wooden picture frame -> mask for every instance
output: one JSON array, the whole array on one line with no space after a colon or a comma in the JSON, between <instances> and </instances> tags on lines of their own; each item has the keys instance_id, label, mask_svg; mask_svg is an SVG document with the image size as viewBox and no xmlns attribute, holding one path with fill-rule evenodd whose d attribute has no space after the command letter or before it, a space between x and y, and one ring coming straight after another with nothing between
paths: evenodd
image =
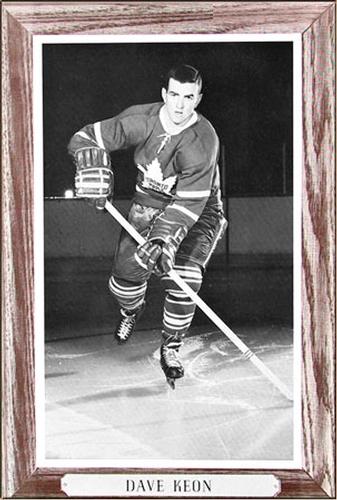
<instances>
[{"instance_id":1,"label":"wooden picture frame","mask_svg":"<svg viewBox=\"0 0 337 500\"><path fill-rule=\"evenodd\" d=\"M334 94L335 2L196 2L4 2L2 38L3 50L3 157L2 180L3 248L2 275L3 429L3 496L8 498L65 497L61 487L61 478L66 473L80 472L76 469L40 469L36 467L35 450L37 429L35 424L34 255L33 192L33 39L35 35L89 34L114 34L249 33L298 33L302 35L303 105L302 276L302 417L303 467L298 470L267 470L281 481L280 497L304 498L308 497L333 498L335 494L335 255L335 99ZM113 473L113 469L80 469L81 473ZM244 469L235 473L261 474L267 471ZM222 470L223 474L230 474L232 470Z\"/></svg>"}]
</instances>

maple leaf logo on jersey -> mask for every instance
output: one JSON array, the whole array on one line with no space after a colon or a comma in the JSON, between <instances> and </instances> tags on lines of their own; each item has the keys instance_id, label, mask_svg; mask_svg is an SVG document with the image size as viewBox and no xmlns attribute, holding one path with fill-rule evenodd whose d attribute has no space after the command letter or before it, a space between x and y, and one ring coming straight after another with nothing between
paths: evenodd
<instances>
[{"instance_id":1,"label":"maple leaf logo on jersey","mask_svg":"<svg viewBox=\"0 0 337 500\"><path fill-rule=\"evenodd\" d=\"M137 167L143 174L142 187L150 189L161 193L168 194L170 193L177 180L177 176L171 176L164 179L160 164L160 163L156 157L153 161L145 166L138 164Z\"/></svg>"}]
</instances>

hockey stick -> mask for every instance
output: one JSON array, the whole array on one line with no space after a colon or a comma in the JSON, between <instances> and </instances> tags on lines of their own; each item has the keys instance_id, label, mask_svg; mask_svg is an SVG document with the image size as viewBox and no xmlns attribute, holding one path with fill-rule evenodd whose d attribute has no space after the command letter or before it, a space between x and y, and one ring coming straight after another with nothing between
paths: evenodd
<instances>
[{"instance_id":1,"label":"hockey stick","mask_svg":"<svg viewBox=\"0 0 337 500\"><path fill-rule=\"evenodd\" d=\"M283 395L289 400L293 400L292 395L288 388L239 338L220 318L190 287L179 275L175 270L171 270L168 274L170 277L194 302L205 314L232 342L243 354L243 359L249 359L254 365L270 382L276 386ZM109 201L106 201L105 208L114 218L135 240L140 245L144 244L146 241L138 232L120 213Z\"/></svg>"}]
</instances>

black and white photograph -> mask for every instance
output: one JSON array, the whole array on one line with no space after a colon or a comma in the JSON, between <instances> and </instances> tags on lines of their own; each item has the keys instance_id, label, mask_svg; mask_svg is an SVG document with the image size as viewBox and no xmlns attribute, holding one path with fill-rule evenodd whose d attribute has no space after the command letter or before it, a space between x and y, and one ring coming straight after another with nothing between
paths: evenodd
<instances>
[{"instance_id":1,"label":"black and white photograph","mask_svg":"<svg viewBox=\"0 0 337 500\"><path fill-rule=\"evenodd\" d=\"M2 342L2 497L7 498L335 498L335 432L336 219L335 64L336 3L332 1L207 2L113 2L34 2L5 0L2 4L2 255L1 270Z\"/></svg>"},{"instance_id":2,"label":"black and white photograph","mask_svg":"<svg viewBox=\"0 0 337 500\"><path fill-rule=\"evenodd\" d=\"M45 355L44 459L50 464L113 463L117 465L158 464L214 467L226 463L236 465L294 464L298 458L300 414L296 412L296 389L299 383L299 312L294 309L296 264L294 243L294 184L296 169L293 151L294 117L294 42L290 37L271 41L266 37L251 41L205 40L201 37L190 40L141 38L121 42L79 43L42 43L44 248L44 341Z\"/></svg>"}]
</instances>

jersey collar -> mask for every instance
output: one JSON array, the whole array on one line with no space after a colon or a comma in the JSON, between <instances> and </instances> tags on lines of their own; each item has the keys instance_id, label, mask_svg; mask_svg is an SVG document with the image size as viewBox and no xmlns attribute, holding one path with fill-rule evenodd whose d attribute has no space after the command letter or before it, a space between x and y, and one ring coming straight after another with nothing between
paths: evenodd
<instances>
[{"instance_id":1,"label":"jersey collar","mask_svg":"<svg viewBox=\"0 0 337 500\"><path fill-rule=\"evenodd\" d=\"M183 126L182 127L175 124L169 119L167 112L166 105L164 104L161 108L159 112L159 116L161 124L165 132L170 135L177 135L187 128L194 124L198 119L198 114L194 111L191 116L191 117L187 123Z\"/></svg>"}]
</instances>

